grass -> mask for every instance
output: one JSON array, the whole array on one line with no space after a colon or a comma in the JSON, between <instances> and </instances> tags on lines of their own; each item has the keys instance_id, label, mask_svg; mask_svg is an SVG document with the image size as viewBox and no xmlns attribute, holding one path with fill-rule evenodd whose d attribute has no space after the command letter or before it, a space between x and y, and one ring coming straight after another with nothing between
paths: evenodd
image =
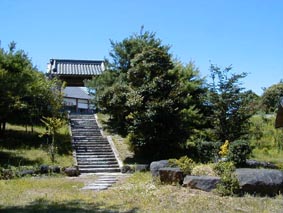
<instances>
[{"instance_id":1,"label":"grass","mask_svg":"<svg viewBox=\"0 0 283 213\"><path fill-rule=\"evenodd\" d=\"M252 159L258 160L260 161L269 162L274 164L278 166L283 169L283 151L279 151L276 149L264 149L266 148L260 149L256 148L255 150L254 148L252 155Z\"/></svg>"},{"instance_id":2,"label":"grass","mask_svg":"<svg viewBox=\"0 0 283 213\"><path fill-rule=\"evenodd\" d=\"M21 126L15 125L7 125L7 130L0 140L0 167L6 168L10 167L33 166L37 166L43 164L52 165L48 152L48 146L45 138L40 138L38 135L44 131L44 127L34 127L34 131L26 132L26 128ZM71 166L73 162L72 151L68 127L64 126L65 127L61 128L57 137L57 142L58 152L55 160L55 165L59 165L63 167L67 166Z\"/></svg>"},{"instance_id":3,"label":"grass","mask_svg":"<svg viewBox=\"0 0 283 213\"><path fill-rule=\"evenodd\" d=\"M100 192L81 190L86 183L92 183L96 178L96 176L91 176L75 178L69 178L61 176L51 176L27 177L10 180L0 180L0 212L87 212L201 212L282 212L283 204L283 200L281 195L273 198L265 197L255 197L247 195L243 197L222 197L215 194L178 186L162 185L158 183L154 183L150 173L136 173L121 180L111 188L105 191ZM50 159L46 151L46 141L37 135L45 130L40 127L34 127L34 133L28 132L27 134L25 127L8 125L8 130L4 138L0 138L0 167L10 166L33 166L41 164L51 164ZM61 166L67 166L72 164L73 160L71 153L71 145L67 125L60 130L58 137L58 147L57 164ZM270 151L254 150L254 158L273 162L280 163L283 156L282 153ZM123 157L123 160L127 159L132 153L128 151L128 147L123 138L115 134L113 138L118 150ZM100 115L100 120L107 119Z\"/></svg>"},{"instance_id":4,"label":"grass","mask_svg":"<svg viewBox=\"0 0 283 213\"><path fill-rule=\"evenodd\" d=\"M109 116L105 114L99 113L97 114L99 122L103 129L105 135L110 136L111 136L116 148L119 153L121 159L124 163L127 159L132 158L133 158L133 152L130 151L130 149L129 145L126 141L126 138L123 137L111 129L106 125L109 119Z\"/></svg>"},{"instance_id":5,"label":"grass","mask_svg":"<svg viewBox=\"0 0 283 213\"><path fill-rule=\"evenodd\" d=\"M52 177L34 178L30 177L6 181L0 181L0 194L5 196L0 196L0 211L13 212L195 212L277 212L282 212L283 203L282 196L278 196L274 198L245 196L243 197L221 197L215 194L176 186L155 184L152 180L150 173L136 173L122 180L108 190L98 192L81 190L85 180L82 178L66 178Z\"/></svg>"}]
</instances>

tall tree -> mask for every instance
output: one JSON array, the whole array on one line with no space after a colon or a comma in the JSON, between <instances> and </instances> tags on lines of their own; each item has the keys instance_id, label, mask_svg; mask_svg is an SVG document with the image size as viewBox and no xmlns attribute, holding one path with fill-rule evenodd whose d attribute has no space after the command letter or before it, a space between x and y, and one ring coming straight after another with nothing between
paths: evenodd
<instances>
[{"instance_id":1,"label":"tall tree","mask_svg":"<svg viewBox=\"0 0 283 213\"><path fill-rule=\"evenodd\" d=\"M240 80L246 77L247 73L241 73L239 74L231 73L232 68L231 66L224 69L222 69L217 66L212 64L210 68L211 72L212 83L209 87L209 91L208 102L211 107L212 111L210 118L217 139L223 142L226 140L233 141L242 137L246 135L248 131L249 123L249 118L253 115L254 111L251 107L251 91L245 91L241 84Z\"/></svg>"},{"instance_id":2,"label":"tall tree","mask_svg":"<svg viewBox=\"0 0 283 213\"><path fill-rule=\"evenodd\" d=\"M194 131L197 126L201 116L200 111L198 107L200 103L200 97L203 92L202 85L203 81L200 79L198 71L192 63L186 66L172 60L172 56L169 52L169 47L162 44L161 40L156 38L154 33L144 32L146 33L136 34L117 43L112 42L112 51L109 53L112 59L109 65L109 70L94 80L92 85L96 91L95 99L98 107L104 112L109 113L118 126L121 127L128 136L134 150L137 155L142 155L154 159L176 155L184 145L186 140Z\"/></svg>"}]
</instances>

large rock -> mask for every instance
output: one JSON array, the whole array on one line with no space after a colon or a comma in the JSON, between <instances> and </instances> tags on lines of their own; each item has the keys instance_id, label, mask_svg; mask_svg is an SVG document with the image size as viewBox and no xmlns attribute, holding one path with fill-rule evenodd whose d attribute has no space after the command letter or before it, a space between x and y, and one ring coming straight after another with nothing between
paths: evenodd
<instances>
[{"instance_id":1,"label":"large rock","mask_svg":"<svg viewBox=\"0 0 283 213\"><path fill-rule=\"evenodd\" d=\"M149 165L147 164L136 164L135 167L135 172L145 172L149 170Z\"/></svg>"},{"instance_id":2,"label":"large rock","mask_svg":"<svg viewBox=\"0 0 283 213\"><path fill-rule=\"evenodd\" d=\"M41 165L39 168L40 175L41 174L48 174L49 172L49 166L47 165Z\"/></svg>"},{"instance_id":3,"label":"large rock","mask_svg":"<svg viewBox=\"0 0 283 213\"><path fill-rule=\"evenodd\" d=\"M80 174L80 173L77 167L66 167L64 171L66 175L70 177L79 176Z\"/></svg>"},{"instance_id":4,"label":"large rock","mask_svg":"<svg viewBox=\"0 0 283 213\"><path fill-rule=\"evenodd\" d=\"M153 161L150 165L150 170L153 177L158 177L159 175L159 169L167 167L169 167L169 165L168 160L163 160L159 161Z\"/></svg>"},{"instance_id":5,"label":"large rock","mask_svg":"<svg viewBox=\"0 0 283 213\"><path fill-rule=\"evenodd\" d=\"M278 169L278 167L277 166L273 164L268 162L264 162L253 160L246 160L246 165L251 168L263 168L274 169Z\"/></svg>"},{"instance_id":6,"label":"large rock","mask_svg":"<svg viewBox=\"0 0 283 213\"><path fill-rule=\"evenodd\" d=\"M24 171L20 171L19 174L20 177L28 175L34 175L35 173L35 171L33 170L22 170Z\"/></svg>"},{"instance_id":7,"label":"large rock","mask_svg":"<svg viewBox=\"0 0 283 213\"><path fill-rule=\"evenodd\" d=\"M183 185L181 186L187 187L194 188L192 189L197 189L209 192L214 189L215 189L217 184L220 182L220 178L219 177L207 176L192 176L188 175L184 178Z\"/></svg>"},{"instance_id":8,"label":"large rock","mask_svg":"<svg viewBox=\"0 0 283 213\"><path fill-rule=\"evenodd\" d=\"M163 168L159 169L159 172L160 180L162 183L171 184L177 184L175 183L181 184L183 183L184 175L182 171L178 168L166 167L167 168Z\"/></svg>"},{"instance_id":9,"label":"large rock","mask_svg":"<svg viewBox=\"0 0 283 213\"><path fill-rule=\"evenodd\" d=\"M242 193L246 193L262 195L269 195L273 196L283 191L283 172L279 170L269 169L254 169L242 168L240 169L236 169L235 174L238 180L240 187L240 189Z\"/></svg>"},{"instance_id":10,"label":"large rock","mask_svg":"<svg viewBox=\"0 0 283 213\"><path fill-rule=\"evenodd\" d=\"M121 168L121 172L124 173L134 173L134 169L130 166L129 165L125 165Z\"/></svg>"},{"instance_id":11,"label":"large rock","mask_svg":"<svg viewBox=\"0 0 283 213\"><path fill-rule=\"evenodd\" d=\"M60 173L61 172L61 168L58 166L52 166L49 168L52 173Z\"/></svg>"}]
</instances>

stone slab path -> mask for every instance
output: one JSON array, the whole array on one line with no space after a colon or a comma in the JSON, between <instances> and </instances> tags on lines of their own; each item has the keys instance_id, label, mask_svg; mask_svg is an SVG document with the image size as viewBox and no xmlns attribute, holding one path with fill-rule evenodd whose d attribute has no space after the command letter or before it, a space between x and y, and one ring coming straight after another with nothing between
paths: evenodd
<instances>
[{"instance_id":1,"label":"stone slab path","mask_svg":"<svg viewBox=\"0 0 283 213\"><path fill-rule=\"evenodd\" d=\"M128 174L116 173L95 173L95 174L97 178L92 182L86 184L82 189L83 190L90 190L99 191L108 189L110 187L122 178L129 176ZM84 176L89 174L81 174L84 175Z\"/></svg>"}]
</instances>

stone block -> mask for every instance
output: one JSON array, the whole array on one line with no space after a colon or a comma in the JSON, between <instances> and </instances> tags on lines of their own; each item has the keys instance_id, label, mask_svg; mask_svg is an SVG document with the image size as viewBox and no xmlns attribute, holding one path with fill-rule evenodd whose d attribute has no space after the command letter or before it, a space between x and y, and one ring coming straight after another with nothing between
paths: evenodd
<instances>
[{"instance_id":1,"label":"stone block","mask_svg":"<svg viewBox=\"0 0 283 213\"><path fill-rule=\"evenodd\" d=\"M219 177L207 176L192 176L188 175L184 178L183 185L181 186L186 187L191 187L189 188L197 189L209 192L214 189L215 189L217 185L220 181L220 179Z\"/></svg>"},{"instance_id":2,"label":"stone block","mask_svg":"<svg viewBox=\"0 0 283 213\"><path fill-rule=\"evenodd\" d=\"M181 185L183 183L184 175L180 168L164 167L166 168L163 168L159 169L159 174L161 183L172 184L179 184Z\"/></svg>"}]
</instances>

